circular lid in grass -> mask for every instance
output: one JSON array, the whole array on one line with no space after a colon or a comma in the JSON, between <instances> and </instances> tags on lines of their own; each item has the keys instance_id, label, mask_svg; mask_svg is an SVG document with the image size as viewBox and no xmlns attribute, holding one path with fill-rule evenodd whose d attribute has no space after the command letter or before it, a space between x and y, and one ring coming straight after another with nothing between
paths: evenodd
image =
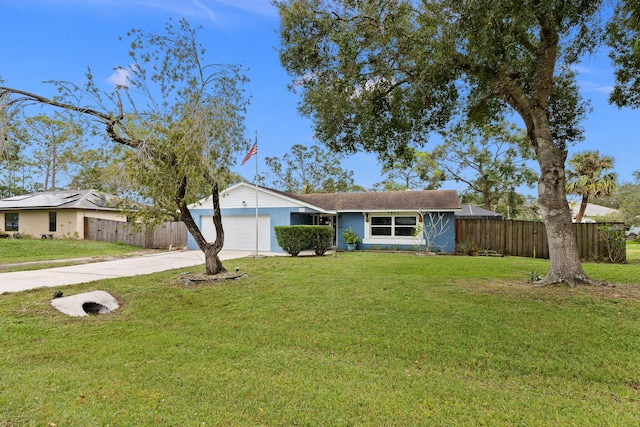
<instances>
[{"instance_id":1,"label":"circular lid in grass","mask_svg":"<svg viewBox=\"0 0 640 427\"><path fill-rule=\"evenodd\" d=\"M111 295L104 291L93 291L70 296L52 299L51 302L52 306L61 312L70 316L82 316L104 314L109 313L119 307L117 300Z\"/></svg>"}]
</instances>

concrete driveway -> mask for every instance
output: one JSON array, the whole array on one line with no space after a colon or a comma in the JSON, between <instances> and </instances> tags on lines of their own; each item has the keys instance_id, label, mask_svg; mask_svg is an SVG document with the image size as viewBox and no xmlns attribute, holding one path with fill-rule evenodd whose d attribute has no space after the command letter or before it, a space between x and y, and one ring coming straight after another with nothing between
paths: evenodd
<instances>
[{"instance_id":1,"label":"concrete driveway","mask_svg":"<svg viewBox=\"0 0 640 427\"><path fill-rule=\"evenodd\" d=\"M137 257L125 258L116 260L70 266L28 271L0 273L0 293L15 292L44 287L53 287L81 283L110 278L133 276L204 264L205 260L203 252L198 250L186 250L151 254ZM222 261L227 260L241 258L255 254L255 251L243 251L223 250L219 255ZM281 255L272 253L259 253L259 255Z\"/></svg>"}]
</instances>

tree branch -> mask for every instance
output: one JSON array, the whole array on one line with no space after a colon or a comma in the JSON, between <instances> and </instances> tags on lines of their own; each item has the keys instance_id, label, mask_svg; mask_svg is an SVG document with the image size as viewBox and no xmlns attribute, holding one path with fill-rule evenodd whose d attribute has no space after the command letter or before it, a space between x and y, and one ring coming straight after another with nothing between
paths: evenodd
<instances>
[{"instance_id":1,"label":"tree branch","mask_svg":"<svg viewBox=\"0 0 640 427\"><path fill-rule=\"evenodd\" d=\"M4 95L6 93L10 93L23 96L21 98L17 98L10 102L12 104L28 101L32 101L42 103L56 107L81 113L93 116L104 122L108 122L114 119L110 115L89 108L85 108L63 103L28 92L16 89L0 86L0 95Z\"/></svg>"},{"instance_id":2,"label":"tree branch","mask_svg":"<svg viewBox=\"0 0 640 427\"><path fill-rule=\"evenodd\" d=\"M112 114L85 107L79 107L68 103L64 103L35 94L17 89L0 86L0 97L4 97L10 94L19 95L19 97L7 103L11 105L26 102L34 102L48 105L66 110L75 112L86 115L93 116L106 126L106 131L108 135L114 142L134 148L138 148L142 143L141 141L127 138L120 136L116 130L116 126L120 124L124 116L122 101L119 92L116 92L117 98L118 114L114 117Z\"/></svg>"}]
</instances>

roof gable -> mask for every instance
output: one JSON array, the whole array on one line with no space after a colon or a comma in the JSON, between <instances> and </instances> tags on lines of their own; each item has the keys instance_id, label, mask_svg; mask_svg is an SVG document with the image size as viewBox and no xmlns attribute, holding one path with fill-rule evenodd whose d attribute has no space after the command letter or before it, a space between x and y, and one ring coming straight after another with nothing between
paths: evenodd
<instances>
[{"instance_id":1,"label":"roof gable","mask_svg":"<svg viewBox=\"0 0 640 427\"><path fill-rule=\"evenodd\" d=\"M310 207L307 203L293 198L284 193L264 187L258 186L244 182L233 185L220 192L220 206L222 209L243 207L250 208L255 208L256 198L256 191L259 193L258 200L260 207ZM188 209L212 209L212 198L209 196L195 203L188 205Z\"/></svg>"}]
</instances>

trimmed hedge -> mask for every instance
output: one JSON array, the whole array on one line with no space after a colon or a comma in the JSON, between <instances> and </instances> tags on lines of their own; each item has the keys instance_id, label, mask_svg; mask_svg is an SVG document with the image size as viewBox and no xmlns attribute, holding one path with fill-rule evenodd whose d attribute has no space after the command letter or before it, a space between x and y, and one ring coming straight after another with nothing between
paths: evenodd
<instances>
[{"instance_id":1,"label":"trimmed hedge","mask_svg":"<svg viewBox=\"0 0 640 427\"><path fill-rule=\"evenodd\" d=\"M312 249L316 255L322 255L331 247L333 240L333 228L328 226L316 225L295 225L291 226L278 226L274 227L275 232L278 244L288 253L293 256L297 256L302 250L308 249Z\"/></svg>"},{"instance_id":2,"label":"trimmed hedge","mask_svg":"<svg viewBox=\"0 0 640 427\"><path fill-rule=\"evenodd\" d=\"M333 227L324 225L325 226L320 225L316 226L307 226L311 228L311 237L310 248L314 250L315 254L320 256L324 254L328 249L330 249L333 243L334 229Z\"/></svg>"}]
</instances>

